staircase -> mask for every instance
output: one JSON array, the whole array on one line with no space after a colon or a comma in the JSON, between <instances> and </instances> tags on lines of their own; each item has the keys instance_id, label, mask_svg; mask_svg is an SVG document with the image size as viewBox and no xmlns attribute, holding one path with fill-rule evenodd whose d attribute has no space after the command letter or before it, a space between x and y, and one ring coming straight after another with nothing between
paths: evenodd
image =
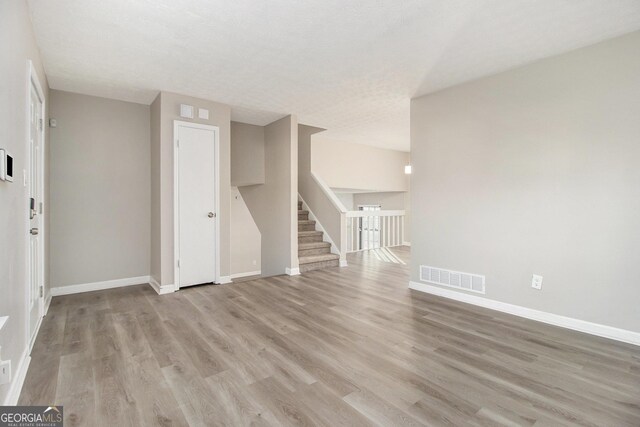
<instances>
[{"instance_id":1,"label":"staircase","mask_svg":"<svg viewBox=\"0 0 640 427\"><path fill-rule=\"evenodd\" d=\"M302 209L302 202L298 201L298 248L299 268L301 273L313 270L339 266L339 255L331 253L331 244L323 241L324 232L315 230L316 221L309 219L309 212Z\"/></svg>"}]
</instances>

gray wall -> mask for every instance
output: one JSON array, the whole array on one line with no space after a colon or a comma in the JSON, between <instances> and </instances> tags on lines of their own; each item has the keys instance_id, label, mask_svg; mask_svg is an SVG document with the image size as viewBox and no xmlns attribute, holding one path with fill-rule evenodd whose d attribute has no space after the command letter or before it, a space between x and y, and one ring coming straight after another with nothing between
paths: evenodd
<instances>
[{"instance_id":1,"label":"gray wall","mask_svg":"<svg viewBox=\"0 0 640 427\"><path fill-rule=\"evenodd\" d=\"M640 266L640 33L633 34L579 50L413 100L411 106L412 200L413 216L411 279L417 281L420 264L487 275L486 298L633 331L640 331L640 288L638 281ZM542 291L531 289L531 275L535 273L545 276Z\"/></svg>"},{"instance_id":2,"label":"gray wall","mask_svg":"<svg viewBox=\"0 0 640 427\"><path fill-rule=\"evenodd\" d=\"M50 90L50 117L57 119L57 127L50 130L51 152L50 184L51 192L51 206L50 227L51 245L56 249L50 254L51 270L51 287L57 287L149 275L150 221L149 124L149 106L66 92Z\"/></svg>"},{"instance_id":3,"label":"gray wall","mask_svg":"<svg viewBox=\"0 0 640 427\"><path fill-rule=\"evenodd\" d=\"M261 234L237 186L245 186L265 183L265 127L238 122L231 122L230 140L231 148L231 229L230 233L231 243L231 275L261 271Z\"/></svg>"},{"instance_id":4,"label":"gray wall","mask_svg":"<svg viewBox=\"0 0 640 427\"><path fill-rule=\"evenodd\" d=\"M311 170L317 175L331 188L337 188L363 190L382 192L395 191L408 191L409 177L404 174L404 166L410 163L409 153L395 150L384 149L356 144L334 142L322 139L318 136L313 141L311 147Z\"/></svg>"},{"instance_id":5,"label":"gray wall","mask_svg":"<svg viewBox=\"0 0 640 427\"><path fill-rule=\"evenodd\" d=\"M262 273L265 276L284 274L286 269L298 268L297 249L297 201L298 185L297 181L298 169L298 130L297 119L293 116L289 116L265 126L265 184L240 187L239 189L261 233Z\"/></svg>"},{"instance_id":6,"label":"gray wall","mask_svg":"<svg viewBox=\"0 0 640 427\"><path fill-rule=\"evenodd\" d=\"M354 193L348 192L349 193L335 192L336 196L347 210L354 210L355 207L354 202Z\"/></svg>"},{"instance_id":7,"label":"gray wall","mask_svg":"<svg viewBox=\"0 0 640 427\"><path fill-rule=\"evenodd\" d=\"M265 138L264 127L237 122L231 122L231 186L242 186L260 184L264 184L265 180L265 155L264 148Z\"/></svg>"},{"instance_id":8,"label":"gray wall","mask_svg":"<svg viewBox=\"0 0 640 427\"><path fill-rule=\"evenodd\" d=\"M405 209L405 192L371 192L369 193L357 193L353 195L353 205L355 210L357 210L359 205L379 204L385 210L401 210Z\"/></svg>"},{"instance_id":9,"label":"gray wall","mask_svg":"<svg viewBox=\"0 0 640 427\"><path fill-rule=\"evenodd\" d=\"M151 176L155 177L151 193L151 221L153 233L152 239L151 260L153 278L161 285L174 285L174 255L173 152L173 129L175 120L188 121L216 126L220 129L219 142L219 176L220 202L219 211L220 215L217 219L220 223L220 276L230 276L230 107L216 102L168 92L162 92L152 105L151 118L154 124L151 142ZM193 105L196 118L198 108L209 109L209 119L205 120L197 118L190 120L179 117L180 104ZM160 102L160 112L158 116L156 102Z\"/></svg>"},{"instance_id":10,"label":"gray wall","mask_svg":"<svg viewBox=\"0 0 640 427\"><path fill-rule=\"evenodd\" d=\"M249 210L238 188L232 186L231 191L231 201L230 208L231 228L230 233L231 239L230 254L231 266L231 276L259 271L261 270L261 235L259 230L253 219Z\"/></svg>"},{"instance_id":11,"label":"gray wall","mask_svg":"<svg viewBox=\"0 0 640 427\"><path fill-rule=\"evenodd\" d=\"M162 94L161 92L150 106L150 211L150 275L157 283L161 283L162 271L162 235L161 212L161 139L161 100Z\"/></svg>"},{"instance_id":12,"label":"gray wall","mask_svg":"<svg viewBox=\"0 0 640 427\"><path fill-rule=\"evenodd\" d=\"M10 316L0 334L0 345L2 349L2 359L12 359L14 372L13 383L16 379L15 372L18 368L20 360L27 348L26 304L28 292L26 273L28 223L27 219L28 194L27 189L22 184L22 170L27 168L27 151L26 147L27 133L27 61L32 60L45 94L45 114L48 115L48 86L31 26L29 12L25 1L1 1L0 6L0 106L0 148L6 149L14 155L16 177L14 183L0 182L0 256L0 316ZM10 385L0 385L0 403L5 401ZM49 213L48 204L49 197L45 193L45 222ZM47 277L48 269L45 273L45 287L49 285ZM45 135L45 151L50 140ZM49 167L45 163L45 173ZM48 240L45 234L45 247Z\"/></svg>"}]
</instances>

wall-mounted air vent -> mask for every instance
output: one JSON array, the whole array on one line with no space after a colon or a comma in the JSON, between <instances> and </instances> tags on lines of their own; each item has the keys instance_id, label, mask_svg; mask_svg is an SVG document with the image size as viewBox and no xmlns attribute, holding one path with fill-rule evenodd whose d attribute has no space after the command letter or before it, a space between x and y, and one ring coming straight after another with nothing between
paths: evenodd
<instances>
[{"instance_id":1,"label":"wall-mounted air vent","mask_svg":"<svg viewBox=\"0 0 640 427\"><path fill-rule=\"evenodd\" d=\"M439 285L461 289L483 294L485 293L485 276L474 274L460 272L427 266L420 266L420 280L422 281L434 283Z\"/></svg>"}]
</instances>

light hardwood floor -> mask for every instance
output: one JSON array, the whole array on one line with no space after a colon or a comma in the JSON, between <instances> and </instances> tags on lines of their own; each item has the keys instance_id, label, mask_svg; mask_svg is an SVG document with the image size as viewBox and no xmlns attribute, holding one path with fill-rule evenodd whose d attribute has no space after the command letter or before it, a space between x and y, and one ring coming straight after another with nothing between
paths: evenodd
<instances>
[{"instance_id":1,"label":"light hardwood floor","mask_svg":"<svg viewBox=\"0 0 640 427\"><path fill-rule=\"evenodd\" d=\"M66 426L199 425L533 425L640 426L640 348L555 327L409 290L407 266L380 261L373 252L349 256L349 267L313 271L297 277L280 276L227 285L192 288L161 297L145 285L54 298L37 339L19 404L64 405ZM410 252L404 247L393 251L407 261Z\"/></svg>"}]
</instances>

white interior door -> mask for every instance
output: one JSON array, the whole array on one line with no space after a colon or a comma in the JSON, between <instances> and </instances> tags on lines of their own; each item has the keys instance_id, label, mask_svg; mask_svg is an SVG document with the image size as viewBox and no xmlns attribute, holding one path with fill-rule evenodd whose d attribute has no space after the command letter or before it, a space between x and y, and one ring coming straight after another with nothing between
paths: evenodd
<instances>
[{"instance_id":1,"label":"white interior door","mask_svg":"<svg viewBox=\"0 0 640 427\"><path fill-rule=\"evenodd\" d=\"M43 234L43 222L42 218L43 208L44 169L42 152L43 148L42 134L43 124L43 103L33 82L30 86L29 113L29 160L29 207L29 278L28 307L30 347L34 342L42 316L43 304L44 269Z\"/></svg>"},{"instance_id":2,"label":"white interior door","mask_svg":"<svg viewBox=\"0 0 640 427\"><path fill-rule=\"evenodd\" d=\"M214 127L176 121L175 126L177 178L177 204L176 283L179 287L215 282L217 277L217 203L216 199L217 183L217 164L216 160L217 128Z\"/></svg>"}]
</instances>

